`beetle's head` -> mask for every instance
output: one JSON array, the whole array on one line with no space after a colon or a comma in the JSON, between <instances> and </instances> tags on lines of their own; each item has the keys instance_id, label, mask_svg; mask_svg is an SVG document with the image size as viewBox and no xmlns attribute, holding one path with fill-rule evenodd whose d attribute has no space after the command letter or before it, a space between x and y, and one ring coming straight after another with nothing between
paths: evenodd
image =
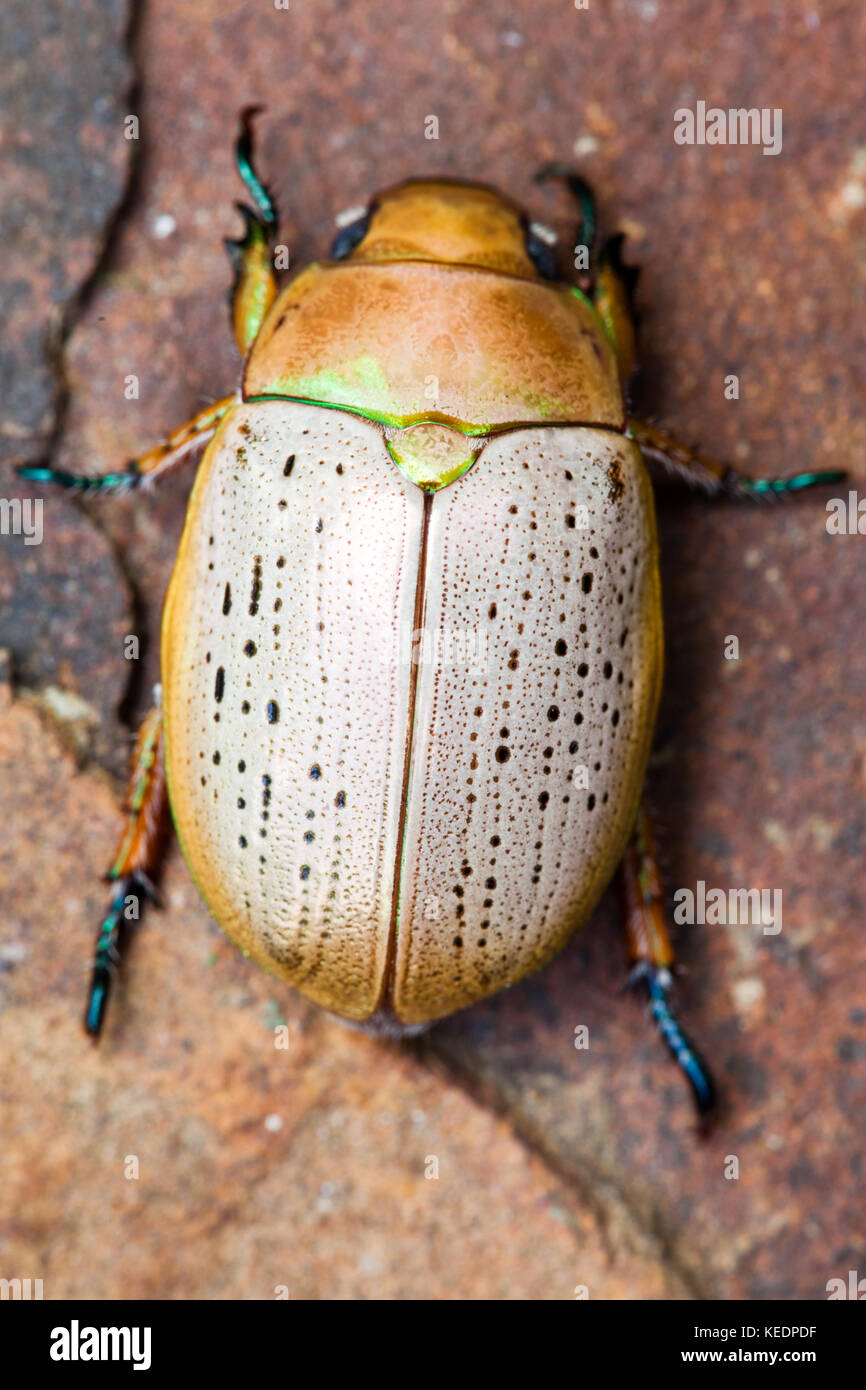
<instances>
[{"instance_id":1,"label":"beetle's head","mask_svg":"<svg viewBox=\"0 0 866 1390\"><path fill-rule=\"evenodd\" d=\"M363 263L414 260L487 268L532 279L557 277L552 234L535 224L529 224L522 209L492 189L482 185L436 180L412 180L380 193L366 209L355 208L338 218L339 230L330 251L332 259Z\"/></svg>"}]
</instances>

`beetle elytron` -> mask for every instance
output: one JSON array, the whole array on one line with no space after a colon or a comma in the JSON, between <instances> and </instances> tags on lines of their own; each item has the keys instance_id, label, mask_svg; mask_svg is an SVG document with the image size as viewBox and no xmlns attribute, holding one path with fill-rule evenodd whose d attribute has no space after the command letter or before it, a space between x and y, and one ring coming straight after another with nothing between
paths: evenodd
<instances>
[{"instance_id":1,"label":"beetle elytron","mask_svg":"<svg viewBox=\"0 0 866 1390\"><path fill-rule=\"evenodd\" d=\"M276 209L252 162L251 107L241 115L237 163L255 208L243 207L244 238L229 245L236 269L232 324L244 364L242 386L122 472L94 478L27 466L23 475L82 489L123 487L164 473L205 444L162 619L162 699L146 718L137 743L125 831L109 875L116 887L98 941L85 1027L99 1034L128 895L149 891L168 800L188 865L213 916L246 953L329 1010L374 1028L412 1031L507 986L549 961L588 916L620 863L633 978L643 983L665 1040L688 1077L701 1111L713 1103L710 1075L674 1018L668 1000L671 961L649 821L639 805L662 677L662 634L654 507L642 454L693 476L717 492L790 492L838 474L750 482L628 416L623 395L635 365L629 273L613 238L578 287L558 280L551 237L491 188L438 180L411 181L383 193L339 231L326 264L309 266L279 293L273 267ZM473 638L459 659L399 659L403 633ZM565 179L581 208L578 241L592 248L595 210L586 184L556 164L538 175Z\"/></svg>"}]
</instances>

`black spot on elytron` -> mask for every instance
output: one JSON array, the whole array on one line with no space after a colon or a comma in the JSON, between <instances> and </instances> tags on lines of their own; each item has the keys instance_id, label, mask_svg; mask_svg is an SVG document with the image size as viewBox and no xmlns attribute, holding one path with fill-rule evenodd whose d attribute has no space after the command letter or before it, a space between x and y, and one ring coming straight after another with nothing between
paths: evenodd
<instances>
[{"instance_id":1,"label":"black spot on elytron","mask_svg":"<svg viewBox=\"0 0 866 1390\"><path fill-rule=\"evenodd\" d=\"M567 528L574 529L576 524L576 517L572 514L567 514L565 519Z\"/></svg>"},{"instance_id":2,"label":"black spot on elytron","mask_svg":"<svg viewBox=\"0 0 866 1390\"><path fill-rule=\"evenodd\" d=\"M606 679L610 678L613 672L613 668L611 662L607 661L603 667L603 674Z\"/></svg>"},{"instance_id":3,"label":"black spot on elytron","mask_svg":"<svg viewBox=\"0 0 866 1390\"><path fill-rule=\"evenodd\" d=\"M488 616L491 620L496 618L497 614L497 607L496 603L491 603L488 612Z\"/></svg>"},{"instance_id":4,"label":"black spot on elytron","mask_svg":"<svg viewBox=\"0 0 866 1390\"><path fill-rule=\"evenodd\" d=\"M276 562L276 568L283 568L286 562L284 556L279 556Z\"/></svg>"},{"instance_id":5,"label":"black spot on elytron","mask_svg":"<svg viewBox=\"0 0 866 1390\"><path fill-rule=\"evenodd\" d=\"M491 836L490 843L492 847L498 847L501 843L501 838L497 835Z\"/></svg>"},{"instance_id":6,"label":"black spot on elytron","mask_svg":"<svg viewBox=\"0 0 866 1390\"><path fill-rule=\"evenodd\" d=\"M614 726L618 725L620 717L619 711L616 708L612 713L611 721Z\"/></svg>"},{"instance_id":7,"label":"black spot on elytron","mask_svg":"<svg viewBox=\"0 0 866 1390\"><path fill-rule=\"evenodd\" d=\"M510 758L511 754L509 749L505 745L501 745L496 749L495 756L496 760L501 764L506 763Z\"/></svg>"},{"instance_id":8,"label":"black spot on elytron","mask_svg":"<svg viewBox=\"0 0 866 1390\"><path fill-rule=\"evenodd\" d=\"M291 474L295 463L295 455L291 453L288 457L284 465L283 471L283 475L288 478Z\"/></svg>"},{"instance_id":9,"label":"black spot on elytron","mask_svg":"<svg viewBox=\"0 0 866 1390\"><path fill-rule=\"evenodd\" d=\"M463 939L458 935L453 938L453 945L458 948L461 948L463 945Z\"/></svg>"},{"instance_id":10,"label":"black spot on elytron","mask_svg":"<svg viewBox=\"0 0 866 1390\"><path fill-rule=\"evenodd\" d=\"M208 652L206 652L205 660L207 664L209 664L211 660L211 654L209 650Z\"/></svg>"},{"instance_id":11,"label":"black spot on elytron","mask_svg":"<svg viewBox=\"0 0 866 1390\"><path fill-rule=\"evenodd\" d=\"M312 843L315 838L315 833L311 831L304 832L303 840L307 843Z\"/></svg>"},{"instance_id":12,"label":"black spot on elytron","mask_svg":"<svg viewBox=\"0 0 866 1390\"><path fill-rule=\"evenodd\" d=\"M225 586L222 610L223 614L226 615L230 614L232 603L230 584L227 582Z\"/></svg>"},{"instance_id":13,"label":"black spot on elytron","mask_svg":"<svg viewBox=\"0 0 866 1390\"><path fill-rule=\"evenodd\" d=\"M257 649L255 643L250 640L245 643L243 650L246 656L251 657L255 655Z\"/></svg>"},{"instance_id":14,"label":"black spot on elytron","mask_svg":"<svg viewBox=\"0 0 866 1390\"><path fill-rule=\"evenodd\" d=\"M472 875L473 869L468 865L464 864L461 868L461 872L464 877L468 877Z\"/></svg>"},{"instance_id":15,"label":"black spot on elytron","mask_svg":"<svg viewBox=\"0 0 866 1390\"><path fill-rule=\"evenodd\" d=\"M572 741L569 746L569 753L573 755L578 751L578 745L577 741Z\"/></svg>"},{"instance_id":16,"label":"black spot on elytron","mask_svg":"<svg viewBox=\"0 0 866 1390\"><path fill-rule=\"evenodd\" d=\"M497 884L495 877L490 876L485 882L485 887L490 890L495 889Z\"/></svg>"},{"instance_id":17,"label":"black spot on elytron","mask_svg":"<svg viewBox=\"0 0 866 1390\"><path fill-rule=\"evenodd\" d=\"M619 642L620 648L624 647L628 634L629 628L625 627L620 636Z\"/></svg>"},{"instance_id":18,"label":"black spot on elytron","mask_svg":"<svg viewBox=\"0 0 866 1390\"><path fill-rule=\"evenodd\" d=\"M309 865L303 865L300 870L300 878L303 882L309 878L311 870Z\"/></svg>"},{"instance_id":19,"label":"black spot on elytron","mask_svg":"<svg viewBox=\"0 0 866 1390\"><path fill-rule=\"evenodd\" d=\"M306 817L309 821L315 817L315 812L312 810L308 810L306 813Z\"/></svg>"},{"instance_id":20,"label":"black spot on elytron","mask_svg":"<svg viewBox=\"0 0 866 1390\"><path fill-rule=\"evenodd\" d=\"M581 582L581 586L584 592L588 594L591 591L593 582L593 577L592 573L588 572L583 574Z\"/></svg>"},{"instance_id":21,"label":"black spot on elytron","mask_svg":"<svg viewBox=\"0 0 866 1390\"><path fill-rule=\"evenodd\" d=\"M317 534L323 532L323 520L320 518L318 518L314 529Z\"/></svg>"},{"instance_id":22,"label":"black spot on elytron","mask_svg":"<svg viewBox=\"0 0 866 1390\"><path fill-rule=\"evenodd\" d=\"M244 760L240 760L237 766L239 772L243 773L246 769L246 764Z\"/></svg>"},{"instance_id":23,"label":"black spot on elytron","mask_svg":"<svg viewBox=\"0 0 866 1390\"><path fill-rule=\"evenodd\" d=\"M341 462L336 465L336 471L338 475L342 475L344 470Z\"/></svg>"},{"instance_id":24,"label":"black spot on elytron","mask_svg":"<svg viewBox=\"0 0 866 1390\"><path fill-rule=\"evenodd\" d=\"M215 679L214 696L217 703L221 702L223 698L225 681L225 669L221 666L217 668Z\"/></svg>"},{"instance_id":25,"label":"black spot on elytron","mask_svg":"<svg viewBox=\"0 0 866 1390\"><path fill-rule=\"evenodd\" d=\"M215 751L212 757L212 760L215 765L219 765L221 758L220 751Z\"/></svg>"},{"instance_id":26,"label":"black spot on elytron","mask_svg":"<svg viewBox=\"0 0 866 1390\"><path fill-rule=\"evenodd\" d=\"M598 559L599 553L596 547L592 546L589 552L591 558Z\"/></svg>"},{"instance_id":27,"label":"black spot on elytron","mask_svg":"<svg viewBox=\"0 0 866 1390\"><path fill-rule=\"evenodd\" d=\"M587 801L587 809L591 811L593 810L596 804L596 798L594 794L590 794Z\"/></svg>"},{"instance_id":28,"label":"black spot on elytron","mask_svg":"<svg viewBox=\"0 0 866 1390\"><path fill-rule=\"evenodd\" d=\"M543 752L543 757L547 759L552 758L554 751L552 747L547 747Z\"/></svg>"},{"instance_id":29,"label":"black spot on elytron","mask_svg":"<svg viewBox=\"0 0 866 1390\"><path fill-rule=\"evenodd\" d=\"M241 848L246 848L248 843L246 837L240 835L238 843Z\"/></svg>"},{"instance_id":30,"label":"black spot on elytron","mask_svg":"<svg viewBox=\"0 0 866 1390\"><path fill-rule=\"evenodd\" d=\"M566 655L568 649L566 641L560 638L555 645L555 653L560 656Z\"/></svg>"},{"instance_id":31,"label":"black spot on elytron","mask_svg":"<svg viewBox=\"0 0 866 1390\"><path fill-rule=\"evenodd\" d=\"M339 791L335 798L335 804L337 808L342 809L346 803L345 791Z\"/></svg>"},{"instance_id":32,"label":"black spot on elytron","mask_svg":"<svg viewBox=\"0 0 866 1390\"><path fill-rule=\"evenodd\" d=\"M278 722L279 718L279 708L277 703L273 701L268 701L266 708L267 723L274 724Z\"/></svg>"},{"instance_id":33,"label":"black spot on elytron","mask_svg":"<svg viewBox=\"0 0 866 1390\"><path fill-rule=\"evenodd\" d=\"M244 714L249 714L251 706L248 701L244 700L241 705L241 712Z\"/></svg>"},{"instance_id":34,"label":"black spot on elytron","mask_svg":"<svg viewBox=\"0 0 866 1390\"><path fill-rule=\"evenodd\" d=\"M278 502L278 509L282 510L286 509L288 504L285 499L280 499Z\"/></svg>"},{"instance_id":35,"label":"black spot on elytron","mask_svg":"<svg viewBox=\"0 0 866 1390\"><path fill-rule=\"evenodd\" d=\"M569 481L573 480L573 474L569 470L565 470L564 475L565 479Z\"/></svg>"},{"instance_id":36,"label":"black spot on elytron","mask_svg":"<svg viewBox=\"0 0 866 1390\"><path fill-rule=\"evenodd\" d=\"M245 799L242 797L237 797L237 805L238 809L245 809L246 805Z\"/></svg>"},{"instance_id":37,"label":"black spot on elytron","mask_svg":"<svg viewBox=\"0 0 866 1390\"><path fill-rule=\"evenodd\" d=\"M507 739L511 736L507 727L502 727L500 730L500 738Z\"/></svg>"},{"instance_id":38,"label":"black spot on elytron","mask_svg":"<svg viewBox=\"0 0 866 1390\"><path fill-rule=\"evenodd\" d=\"M544 809L547 805L549 801L549 793L546 791L542 791L538 797L538 801L541 808Z\"/></svg>"},{"instance_id":39,"label":"black spot on elytron","mask_svg":"<svg viewBox=\"0 0 866 1390\"><path fill-rule=\"evenodd\" d=\"M559 719L560 712L557 706L551 706L548 710L547 717L550 722L554 722Z\"/></svg>"},{"instance_id":40,"label":"black spot on elytron","mask_svg":"<svg viewBox=\"0 0 866 1390\"><path fill-rule=\"evenodd\" d=\"M254 617L257 614L261 590L261 577L262 573L261 556L256 556L254 560L251 587L251 594L249 608L249 614Z\"/></svg>"},{"instance_id":41,"label":"black spot on elytron","mask_svg":"<svg viewBox=\"0 0 866 1390\"><path fill-rule=\"evenodd\" d=\"M462 885L457 884L453 886L453 891L455 895L459 897L463 897L465 891Z\"/></svg>"},{"instance_id":42,"label":"black spot on elytron","mask_svg":"<svg viewBox=\"0 0 866 1390\"><path fill-rule=\"evenodd\" d=\"M578 667L578 675L583 678L587 675L589 671L589 667L587 663L583 662Z\"/></svg>"},{"instance_id":43,"label":"black spot on elytron","mask_svg":"<svg viewBox=\"0 0 866 1390\"><path fill-rule=\"evenodd\" d=\"M309 771L310 778L317 781L321 776L321 767L317 764L313 764Z\"/></svg>"}]
</instances>

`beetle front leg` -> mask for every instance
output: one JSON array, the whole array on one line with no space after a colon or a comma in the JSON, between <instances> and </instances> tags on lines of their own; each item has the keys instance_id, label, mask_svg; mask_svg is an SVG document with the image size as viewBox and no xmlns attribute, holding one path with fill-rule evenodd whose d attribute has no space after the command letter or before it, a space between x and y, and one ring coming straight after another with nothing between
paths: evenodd
<instances>
[{"instance_id":1,"label":"beetle front leg","mask_svg":"<svg viewBox=\"0 0 866 1390\"><path fill-rule=\"evenodd\" d=\"M153 882L159 863L168 821L168 805L164 757L162 712L157 687L157 702L144 719L137 738L133 755L126 804L127 820L106 878L113 884L113 893L97 938L90 989L84 1018L85 1030L94 1040L98 1039L104 1019L111 983L119 957L119 949L125 924L138 918L142 896L157 901Z\"/></svg>"},{"instance_id":2,"label":"beetle front leg","mask_svg":"<svg viewBox=\"0 0 866 1390\"><path fill-rule=\"evenodd\" d=\"M162 443L130 462L120 471L99 475L75 474L39 465L19 465L16 470L18 476L32 481L52 483L72 490L86 492L128 489L136 486L145 480L164 475L200 452L214 435L221 421L239 399L233 395L211 404L173 433Z\"/></svg>"},{"instance_id":3,"label":"beetle front leg","mask_svg":"<svg viewBox=\"0 0 866 1390\"><path fill-rule=\"evenodd\" d=\"M225 241L235 274L235 281L229 297L234 335L239 352L245 356L257 336L269 308L278 293L272 254L277 227L277 210L271 194L255 170L252 147L252 118L262 108L249 106L241 112L236 148L236 160L239 172L254 202L254 209L242 204L236 205L244 220L245 227L242 239Z\"/></svg>"},{"instance_id":4,"label":"beetle front leg","mask_svg":"<svg viewBox=\"0 0 866 1390\"><path fill-rule=\"evenodd\" d=\"M662 885L651 822L646 810L642 805L637 815L633 832L619 870L630 967L628 984L646 987L652 1014L666 1044L690 1084L699 1114L704 1118L714 1108L715 1088L709 1069L676 1018L669 999L675 958L665 922Z\"/></svg>"},{"instance_id":5,"label":"beetle front leg","mask_svg":"<svg viewBox=\"0 0 866 1390\"><path fill-rule=\"evenodd\" d=\"M786 478L750 479L732 468L682 444L673 436L651 424L633 418L628 421L627 434L635 440L646 460L660 464L667 472L705 488L708 493L752 497L791 494L816 485L839 483L845 479L845 470L830 470L805 472Z\"/></svg>"}]
</instances>

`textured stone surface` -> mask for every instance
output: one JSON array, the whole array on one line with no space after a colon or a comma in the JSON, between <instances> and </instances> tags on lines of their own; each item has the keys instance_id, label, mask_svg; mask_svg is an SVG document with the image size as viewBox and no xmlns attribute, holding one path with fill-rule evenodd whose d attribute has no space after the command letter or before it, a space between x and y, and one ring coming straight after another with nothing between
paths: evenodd
<instances>
[{"instance_id":1,"label":"textured stone surface","mask_svg":"<svg viewBox=\"0 0 866 1390\"><path fill-rule=\"evenodd\" d=\"M122 137L133 73L124 43L130 9L125 0L85 0L42 7L13 0L0 12L0 133L3 173L0 201L0 319L3 325L0 368L0 456L4 461L3 494L44 500L42 547L26 546L21 537L0 537L0 643L11 649L19 676L28 683L66 689L89 711L76 722L79 741L103 760L119 761L115 707L122 693L123 669L118 662L128 603L108 542L94 530L72 500L8 480L12 460L38 461L53 450L63 431L69 396L64 347L106 257L110 230L127 182L133 145Z\"/></svg>"},{"instance_id":2,"label":"textured stone surface","mask_svg":"<svg viewBox=\"0 0 866 1390\"><path fill-rule=\"evenodd\" d=\"M171 904L135 944L98 1071L76 1080L78 998L101 890L84 872L103 863L110 816L86 821L71 772L57 780L56 812L66 826L64 874L49 878L30 847L47 833L31 797L15 854L31 877L13 884L20 916L37 890L41 910L16 973L29 1006L4 1033L14 1057L34 1051L27 1124L69 1150L63 1202L22 1203L59 1287L69 1287L95 1225L93 1292L159 1288L162 1226L189 1231L170 1260L172 1286L211 1294L283 1281L319 1296L362 1292L363 1220L375 1226L378 1295L415 1295L437 1238L413 1224L430 1182L383 1212L371 1116L442 1106L454 1158L468 1174L458 1210L478 1237L451 1292L549 1295L573 1249L530 1223L515 1194L557 1190L590 1261L600 1229L613 1265L592 1264L599 1296L822 1297L827 1279L856 1266L863 1233L860 1151L866 1050L860 893L865 767L862 538L826 535L823 496L768 507L712 504L667 488L659 494L669 673L649 790L661 820L669 885L781 888L785 926L774 938L742 927L680 928L682 1013L717 1067L727 1100L711 1139L696 1140L687 1095L636 1001L619 998L623 957L612 894L558 963L499 999L439 1027L419 1050L433 1074L315 1017L240 962L208 925L177 858L167 879ZM326 249L333 214L408 174L448 172L497 182L568 234L564 195L531 187L532 170L545 159L573 157L598 188L605 223L628 231L627 258L641 263L642 364L635 405L754 476L841 465L863 489L866 262L866 129L856 54L866 41L862 6L785 7L619 0L610 6L405 4L390 17L337 4L174 7L161 0L146 6L137 42L142 140L132 196L61 357L70 397L54 456L66 467L109 468L236 383L224 298L230 273L219 241L237 231L231 145L236 110L260 99L261 160L284 209L283 236L297 265ZM140 708L157 673L153 639L189 484L177 477L146 498L91 502L94 524L62 532L63 556L31 547L24 559L53 584L52 565L112 580L104 612L119 614L125 594L96 527L106 528L142 598L131 627L149 638L134 700ZM293 1130L279 1103L282 1064L257 1049L257 1013L272 997L307 1029L294 1080L313 1110L337 1090L360 1139L335 1141L340 1177L331 1177L314 1121L273 1169L267 1147ZM16 662L36 682L51 678L59 636L73 648L62 684L108 711L126 692L127 670L111 670L98 621L70 616L64 627L39 622L35 586L16 630ZM282 1227L304 1276L278 1278L284 1251L257 1225L258 1192L283 1193L315 1178L352 1184L358 1227L332 1220L334 1245L313 1225ZM774 159L753 148L676 147L672 111L696 103L784 108L784 152ZM133 1219L138 1272L111 1254L91 1156L133 1152L144 1128L155 1146L161 1196L149 1206L123 1188L113 1199ZM519 1131L547 1166L547 1178L451 1083L449 1074ZM500 1143L505 1197L488 1203L474 1160ZM514 1252L507 1279L479 1254L485 1229ZM125 729L108 721L99 760L116 768L125 754ZM14 1190L41 1169L30 1147L7 1171ZM42 419L37 397L26 396L12 420ZM285 1118L276 1136L262 1130L263 1105ZM261 1081L260 1107L245 1103L249 1070ZM590 1026L589 1052L571 1045L578 1023ZM726 374L740 376L740 400L724 399ZM74 1147L77 1126L90 1136L90 1163ZM140 376L139 400L123 399L127 374ZM740 661L723 659L727 636L739 636ZM740 1180L724 1179L726 1155L739 1157ZM439 141L424 140L427 116L439 116ZM60 1066L60 1092L46 1085L51 1065ZM495 1222L512 1206L507 1240ZM226 1249L238 1269L217 1270Z\"/></svg>"}]
</instances>

